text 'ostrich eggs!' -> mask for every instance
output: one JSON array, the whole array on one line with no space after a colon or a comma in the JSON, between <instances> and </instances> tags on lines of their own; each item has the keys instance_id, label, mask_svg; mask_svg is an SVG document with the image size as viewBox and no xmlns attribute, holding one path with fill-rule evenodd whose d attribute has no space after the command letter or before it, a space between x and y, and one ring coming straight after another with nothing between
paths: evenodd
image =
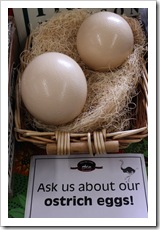
<instances>
[{"instance_id":1,"label":"text 'ostrich eggs!'","mask_svg":"<svg viewBox=\"0 0 160 230\"><path fill-rule=\"evenodd\" d=\"M101 71L106 71L120 66L127 58L132 52L134 44L134 39L133 34L131 28L126 20L121 16L111 12L99 12L93 14L84 20L80 27L78 31L77 38L77 49L80 56L84 63L89 67L94 70Z\"/></svg>"},{"instance_id":2,"label":"text 'ostrich eggs!'","mask_svg":"<svg viewBox=\"0 0 160 230\"><path fill-rule=\"evenodd\" d=\"M61 125L69 122L79 115L83 108L87 97L87 84L85 76L80 66L73 59L66 55L61 53L53 52L49 52L40 55L34 58L28 65L24 71L21 82L21 92L23 101L25 106L32 116L45 124Z\"/></svg>"}]
</instances>

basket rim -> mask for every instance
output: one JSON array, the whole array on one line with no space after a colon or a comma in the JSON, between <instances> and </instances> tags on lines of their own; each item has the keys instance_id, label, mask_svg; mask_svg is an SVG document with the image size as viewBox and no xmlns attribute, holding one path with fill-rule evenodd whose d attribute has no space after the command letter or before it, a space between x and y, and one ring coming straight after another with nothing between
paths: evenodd
<instances>
[{"instance_id":1,"label":"basket rim","mask_svg":"<svg viewBox=\"0 0 160 230\"><path fill-rule=\"evenodd\" d=\"M92 149L92 141L94 146L97 134L97 143L101 143L101 146L104 151L105 146L104 146L106 142L118 142L118 148L120 149L127 148L130 144L140 142L144 138L148 136L148 75L146 67L145 59L142 59L142 65L141 78L138 84L141 90L143 99L142 100L142 105L139 107L143 107L145 115L141 118L143 121L143 125L139 127L134 127L133 129L108 133L106 129L103 129L99 131L88 132L82 133L83 132L78 133L72 132L68 133L66 132L64 138L65 140L65 146L68 139L69 135L69 143L78 143L87 142L88 144L89 152L94 152L90 149ZM59 138L62 142L62 136L64 136L64 132L55 131L51 132L43 132L32 130L26 130L21 127L21 110L19 105L21 104L21 99L18 94L19 88L19 76L17 76L16 91L16 102L14 114L15 122L15 128L14 128L16 140L19 142L29 142L39 146L43 148L50 144L55 145L59 142ZM26 41L25 50L28 50L32 41L32 35L30 34ZM100 147L99 146L99 151L97 147L97 152L101 152Z\"/></svg>"},{"instance_id":2,"label":"basket rim","mask_svg":"<svg viewBox=\"0 0 160 230\"><path fill-rule=\"evenodd\" d=\"M115 139L123 136L126 137L134 134L135 131L137 134L145 131L146 129L147 131L148 123L148 76L147 71L145 67L145 63L143 63L142 66L142 71L141 82L139 82L140 86L143 91L145 112L146 112L146 119L145 124L143 127L131 129L131 130L120 131L108 133L107 132L107 129L105 132L108 134L105 136L111 138L112 137ZM21 102L21 98L19 98L18 89L19 79L17 79L16 90L16 107L14 113L15 111L15 131L18 135L19 133L19 137L24 136L22 137L37 136L43 136L54 135L55 131L51 132L48 131L46 132L31 130L23 129L21 126L20 108L19 105ZM80 132L81 133L77 133L71 132L71 137L80 136L80 137L87 134L89 132L84 133ZM90 132L91 134L94 132Z\"/></svg>"}]
</instances>

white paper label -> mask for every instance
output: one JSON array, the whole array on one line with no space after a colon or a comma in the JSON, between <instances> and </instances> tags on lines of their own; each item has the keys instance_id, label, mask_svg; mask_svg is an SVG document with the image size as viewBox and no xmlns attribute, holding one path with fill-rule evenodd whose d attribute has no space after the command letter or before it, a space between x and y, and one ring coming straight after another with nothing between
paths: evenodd
<instances>
[{"instance_id":1,"label":"white paper label","mask_svg":"<svg viewBox=\"0 0 160 230\"><path fill-rule=\"evenodd\" d=\"M34 218L99 218L139 218L137 217L147 218L147 184L145 168L143 155L139 154L108 154L108 155L97 157L89 157L85 155L80 157L73 157L37 156L33 157L31 164L28 188L25 215L25 217Z\"/></svg>"}]
</instances>

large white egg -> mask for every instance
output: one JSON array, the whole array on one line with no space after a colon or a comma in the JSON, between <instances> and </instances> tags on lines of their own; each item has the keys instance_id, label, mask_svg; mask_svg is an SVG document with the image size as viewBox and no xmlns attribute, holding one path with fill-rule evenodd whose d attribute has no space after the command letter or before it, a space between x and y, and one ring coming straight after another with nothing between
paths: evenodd
<instances>
[{"instance_id":1,"label":"large white egg","mask_svg":"<svg viewBox=\"0 0 160 230\"><path fill-rule=\"evenodd\" d=\"M22 99L27 109L32 115L32 116L46 124L60 125L71 121L77 116L79 115L83 108L86 100L87 94L87 84L85 76L82 70L78 64L73 59L68 56L61 53L52 52L48 52L43 54L36 57L29 63L24 72L22 76L21 85L21 89Z\"/></svg>"},{"instance_id":2,"label":"large white egg","mask_svg":"<svg viewBox=\"0 0 160 230\"><path fill-rule=\"evenodd\" d=\"M77 48L80 56L84 63L94 70L100 71L104 71L108 70L113 69L121 65L127 58L132 51L133 50L134 40L133 34L131 28L126 20L121 16L111 12L99 12L90 16L84 20L80 27L78 31L77 38Z\"/></svg>"}]
</instances>

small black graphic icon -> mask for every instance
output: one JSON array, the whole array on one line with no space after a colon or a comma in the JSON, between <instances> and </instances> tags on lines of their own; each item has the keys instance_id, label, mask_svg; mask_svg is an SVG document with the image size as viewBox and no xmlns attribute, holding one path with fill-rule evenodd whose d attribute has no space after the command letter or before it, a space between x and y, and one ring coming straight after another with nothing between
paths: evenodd
<instances>
[{"instance_id":1,"label":"small black graphic icon","mask_svg":"<svg viewBox=\"0 0 160 230\"><path fill-rule=\"evenodd\" d=\"M84 172L88 172L92 171L96 169L102 169L103 167L104 166L97 167L95 163L96 162L94 162L90 160L82 160L84 161L80 161L77 165L77 167L70 167L70 169L78 169L80 171Z\"/></svg>"},{"instance_id":2,"label":"small black graphic icon","mask_svg":"<svg viewBox=\"0 0 160 230\"><path fill-rule=\"evenodd\" d=\"M120 160L121 164L121 167L120 167L124 174L125 173L129 175L124 179L127 180L129 183L130 178L136 171L136 170L129 166L127 167L123 167L124 163L124 161L122 160Z\"/></svg>"}]
</instances>

